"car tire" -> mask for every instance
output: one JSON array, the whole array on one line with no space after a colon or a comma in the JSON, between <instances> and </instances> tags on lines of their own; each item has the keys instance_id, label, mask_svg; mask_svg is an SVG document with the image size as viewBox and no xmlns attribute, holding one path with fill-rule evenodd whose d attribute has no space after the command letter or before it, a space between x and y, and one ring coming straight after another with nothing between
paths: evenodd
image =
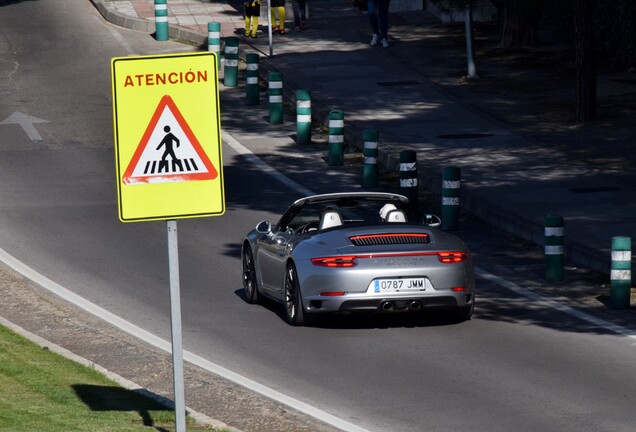
<instances>
[{"instance_id":1,"label":"car tire","mask_svg":"<svg viewBox=\"0 0 636 432\"><path fill-rule=\"evenodd\" d=\"M462 322L470 320L473 314L475 305L475 299L473 295L473 299L470 305L456 308L454 312L455 312L455 318L457 322Z\"/></svg>"},{"instance_id":2,"label":"car tire","mask_svg":"<svg viewBox=\"0 0 636 432\"><path fill-rule=\"evenodd\" d=\"M246 301L251 304L256 304L260 302L260 296L258 290L255 265L251 248L248 246L244 246L242 261L243 275L243 284Z\"/></svg>"},{"instance_id":3,"label":"car tire","mask_svg":"<svg viewBox=\"0 0 636 432\"><path fill-rule=\"evenodd\" d=\"M305 314L299 282L298 281L296 268L293 263L288 263L284 285L284 302L285 316L287 323L293 326L301 326L305 324Z\"/></svg>"}]
</instances>

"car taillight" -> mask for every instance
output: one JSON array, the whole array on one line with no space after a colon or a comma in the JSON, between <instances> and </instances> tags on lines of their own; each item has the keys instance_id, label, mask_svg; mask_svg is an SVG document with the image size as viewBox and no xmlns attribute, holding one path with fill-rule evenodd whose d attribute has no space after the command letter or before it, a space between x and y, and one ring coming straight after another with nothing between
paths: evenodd
<instances>
[{"instance_id":1,"label":"car taillight","mask_svg":"<svg viewBox=\"0 0 636 432\"><path fill-rule=\"evenodd\" d=\"M463 252L438 252L438 256L439 260L443 263L456 263L461 262L467 259L467 254Z\"/></svg>"},{"instance_id":2,"label":"car taillight","mask_svg":"<svg viewBox=\"0 0 636 432\"><path fill-rule=\"evenodd\" d=\"M355 256L337 256L333 257L328 257L312 258L311 263L317 266L336 267L342 268L343 267L352 267L357 265L356 258Z\"/></svg>"}]
</instances>

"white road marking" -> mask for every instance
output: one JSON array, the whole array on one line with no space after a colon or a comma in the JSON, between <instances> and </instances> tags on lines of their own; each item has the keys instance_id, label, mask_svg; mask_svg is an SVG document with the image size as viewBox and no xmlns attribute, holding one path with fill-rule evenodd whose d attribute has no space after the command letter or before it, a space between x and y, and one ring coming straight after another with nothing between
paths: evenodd
<instances>
[{"instance_id":1,"label":"white road marking","mask_svg":"<svg viewBox=\"0 0 636 432\"><path fill-rule=\"evenodd\" d=\"M475 272L477 276L490 281L502 287L514 292L535 302L559 311L602 328L627 337L636 341L636 331L626 328L596 317L541 295L531 290L526 288L476 267Z\"/></svg>"},{"instance_id":2,"label":"white road marking","mask_svg":"<svg viewBox=\"0 0 636 432\"><path fill-rule=\"evenodd\" d=\"M48 121L19 112L13 112L10 116L3 120L0 124L16 124L20 125L29 138L33 141L41 141L42 138L34 126L35 123L48 123Z\"/></svg>"},{"instance_id":3,"label":"white road marking","mask_svg":"<svg viewBox=\"0 0 636 432\"><path fill-rule=\"evenodd\" d=\"M315 193L285 176L269 165L241 144L227 132L222 131L222 139L239 154L247 159L251 163L268 175L270 175L283 184L305 196L315 195Z\"/></svg>"}]
</instances>

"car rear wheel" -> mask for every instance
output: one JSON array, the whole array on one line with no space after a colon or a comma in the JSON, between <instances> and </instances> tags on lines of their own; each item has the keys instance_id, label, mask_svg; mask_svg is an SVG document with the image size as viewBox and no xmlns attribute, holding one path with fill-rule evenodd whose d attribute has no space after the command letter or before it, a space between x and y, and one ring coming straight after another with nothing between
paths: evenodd
<instances>
[{"instance_id":1,"label":"car rear wheel","mask_svg":"<svg viewBox=\"0 0 636 432\"><path fill-rule=\"evenodd\" d=\"M455 313L455 317L458 322L462 322L470 320L473 314L475 305L475 299L473 296L473 299L470 305L456 308Z\"/></svg>"},{"instance_id":2,"label":"car rear wheel","mask_svg":"<svg viewBox=\"0 0 636 432\"><path fill-rule=\"evenodd\" d=\"M242 265L243 269L243 285L245 293L246 301L251 304L259 303L260 299L257 286L256 273L253 255L250 246L245 246L243 253Z\"/></svg>"},{"instance_id":3,"label":"car rear wheel","mask_svg":"<svg viewBox=\"0 0 636 432\"><path fill-rule=\"evenodd\" d=\"M300 291L300 287L297 276L297 272L294 264L290 263L287 267L284 290L285 290L284 304L286 317L286 321L293 326L301 326L305 324L305 316L303 307L302 296Z\"/></svg>"}]
</instances>

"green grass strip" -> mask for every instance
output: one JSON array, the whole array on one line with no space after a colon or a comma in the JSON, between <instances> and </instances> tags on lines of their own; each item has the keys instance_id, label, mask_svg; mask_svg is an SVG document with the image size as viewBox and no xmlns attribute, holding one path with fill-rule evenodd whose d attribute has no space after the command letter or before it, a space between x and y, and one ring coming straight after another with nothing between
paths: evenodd
<instances>
[{"instance_id":1,"label":"green grass strip","mask_svg":"<svg viewBox=\"0 0 636 432\"><path fill-rule=\"evenodd\" d=\"M40 347L0 325L0 404L0 432L31 432L35 431L60 432L86 431L97 432L109 432L162 431L174 430L174 411L147 397L121 387L98 372Z\"/></svg>"}]
</instances>

